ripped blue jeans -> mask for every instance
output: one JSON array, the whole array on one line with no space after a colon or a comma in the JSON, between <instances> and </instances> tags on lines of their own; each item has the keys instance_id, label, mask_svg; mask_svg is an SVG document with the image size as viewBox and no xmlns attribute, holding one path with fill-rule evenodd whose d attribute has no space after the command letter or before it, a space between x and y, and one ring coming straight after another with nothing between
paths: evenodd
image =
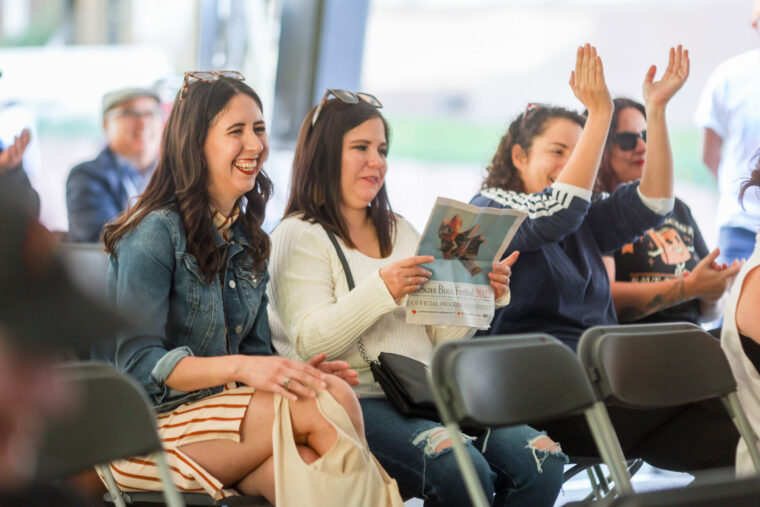
<instances>
[{"instance_id":1,"label":"ripped blue jeans","mask_svg":"<svg viewBox=\"0 0 760 507\"><path fill-rule=\"evenodd\" d=\"M397 481L403 498L418 497L424 499L424 506L465 506L471 504L452 449L447 444L448 437L442 424L425 419L407 418L399 414L385 398L361 398L360 402L364 418L366 434L371 450L384 468ZM544 435L527 425L496 429L472 439L464 438L466 448L474 464L487 498L493 498L493 505L553 506L562 484L564 463L568 460L556 444L541 451L533 444Z\"/></svg>"}]
</instances>

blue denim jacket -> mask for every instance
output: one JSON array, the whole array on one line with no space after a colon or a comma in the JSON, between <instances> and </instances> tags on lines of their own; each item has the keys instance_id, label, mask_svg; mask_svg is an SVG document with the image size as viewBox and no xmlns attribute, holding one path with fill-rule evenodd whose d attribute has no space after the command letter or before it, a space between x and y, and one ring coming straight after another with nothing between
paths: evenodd
<instances>
[{"instance_id":1,"label":"blue denim jacket","mask_svg":"<svg viewBox=\"0 0 760 507\"><path fill-rule=\"evenodd\" d=\"M112 257L108 275L108 297L117 307L139 317L139 323L134 330L122 334L110 350L101 349L94 354L115 363L117 367L133 376L144 386L159 412L171 410L180 404L221 391L222 386L189 393L171 389L163 383L181 359L188 356L219 356L229 354L273 355L266 308L267 304L266 288L268 271L255 272L249 254L249 237L240 219L232 225L228 246L215 230L217 247L228 248L227 263L221 283L218 274L209 285L205 281L194 256L187 251L186 239L180 216L174 208L155 210L146 216L137 227L122 238L116 246L116 257Z\"/></svg>"}]
</instances>

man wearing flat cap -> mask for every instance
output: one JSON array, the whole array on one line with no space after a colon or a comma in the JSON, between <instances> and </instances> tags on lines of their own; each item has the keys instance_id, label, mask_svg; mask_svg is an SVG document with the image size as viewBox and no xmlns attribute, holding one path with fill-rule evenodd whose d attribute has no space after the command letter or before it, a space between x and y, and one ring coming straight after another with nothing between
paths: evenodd
<instances>
[{"instance_id":1,"label":"man wearing flat cap","mask_svg":"<svg viewBox=\"0 0 760 507\"><path fill-rule=\"evenodd\" d=\"M70 238L74 241L85 242L97 242L105 224L111 221L126 208L130 200L142 193L149 180L156 162L160 141L162 121L159 97L154 91L142 88L127 88L107 93L103 98L103 124L108 144L95 159L78 165L73 168L68 178L66 188Z\"/></svg>"}]
</instances>

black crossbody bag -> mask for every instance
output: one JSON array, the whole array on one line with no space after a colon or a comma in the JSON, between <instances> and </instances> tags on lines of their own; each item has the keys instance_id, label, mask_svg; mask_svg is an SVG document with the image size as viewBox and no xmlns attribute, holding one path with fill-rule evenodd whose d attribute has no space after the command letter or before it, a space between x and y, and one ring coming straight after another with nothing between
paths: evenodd
<instances>
[{"instance_id":1,"label":"black crossbody bag","mask_svg":"<svg viewBox=\"0 0 760 507\"><path fill-rule=\"evenodd\" d=\"M428 383L427 373L428 367L420 362L406 356L387 352L381 352L376 360L370 359L365 350L362 336L357 343L362 358L369 366L375 380L380 386L393 406L403 415L409 417L417 417L440 422L440 417L436 408L432 392ZM334 234L325 228L326 232L336 251L345 273L349 291L354 289L355 285L347 260Z\"/></svg>"}]
</instances>

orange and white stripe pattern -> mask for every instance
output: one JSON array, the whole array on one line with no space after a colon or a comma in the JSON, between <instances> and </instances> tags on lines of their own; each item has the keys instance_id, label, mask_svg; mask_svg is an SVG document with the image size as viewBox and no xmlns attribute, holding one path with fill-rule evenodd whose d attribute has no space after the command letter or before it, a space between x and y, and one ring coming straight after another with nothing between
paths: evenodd
<instances>
[{"instance_id":1,"label":"orange and white stripe pattern","mask_svg":"<svg viewBox=\"0 0 760 507\"><path fill-rule=\"evenodd\" d=\"M240 441L240 426L255 389L248 387L236 387L197 401L183 404L171 412L157 415L158 432L163 442L173 482L180 492L206 492L216 500L240 494L234 490L225 489L221 483L182 451L178 447L196 442L211 440L225 440ZM151 457L142 456L111 462L109 466L120 489L124 491L161 491L162 487L156 463Z\"/></svg>"}]
</instances>

